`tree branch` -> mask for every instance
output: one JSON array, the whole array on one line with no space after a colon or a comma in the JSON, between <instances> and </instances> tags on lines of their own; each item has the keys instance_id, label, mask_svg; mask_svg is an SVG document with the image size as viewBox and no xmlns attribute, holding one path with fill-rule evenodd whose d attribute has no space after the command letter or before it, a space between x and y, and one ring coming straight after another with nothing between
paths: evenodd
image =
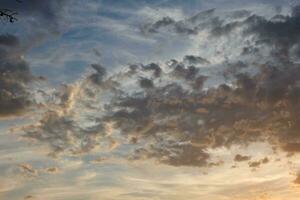
<instances>
[{"instance_id":1,"label":"tree branch","mask_svg":"<svg viewBox=\"0 0 300 200\"><path fill-rule=\"evenodd\" d=\"M0 9L0 18L3 18L7 20L8 22L13 23L18 20L16 17L17 14L18 16L18 13L14 11L7 9ZM21 3L22 3L22 0L16 0L16 2Z\"/></svg>"},{"instance_id":2,"label":"tree branch","mask_svg":"<svg viewBox=\"0 0 300 200\"><path fill-rule=\"evenodd\" d=\"M6 9L0 9L0 17L4 17L5 19L11 23L13 23L18 20L17 19L15 16L19 13Z\"/></svg>"}]
</instances>

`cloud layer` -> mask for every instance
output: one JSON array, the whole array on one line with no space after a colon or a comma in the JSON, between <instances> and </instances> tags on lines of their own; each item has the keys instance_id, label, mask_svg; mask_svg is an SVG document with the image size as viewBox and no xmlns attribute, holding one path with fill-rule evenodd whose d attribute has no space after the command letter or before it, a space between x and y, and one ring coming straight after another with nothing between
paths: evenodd
<instances>
[{"instance_id":1,"label":"cloud layer","mask_svg":"<svg viewBox=\"0 0 300 200\"><path fill-rule=\"evenodd\" d=\"M243 10L219 14L214 10L205 11L181 21L167 17L142 27L143 34L158 34L162 31L168 34L182 34L196 37L205 33L207 42L215 40L232 43L231 34L241 34L243 46L233 53L238 56L231 58L226 58L217 64L219 68L215 69L216 60L200 55L186 55L180 60L173 59L164 63L134 64L115 73L107 73L104 67L98 64L91 65L94 71L85 76L76 84L67 86L54 94L50 94L55 100L54 106L49 109L38 123L25 129L25 137L45 142L51 146L54 154L60 153L83 154L104 146L113 151L119 146L126 145L127 157L132 160L141 159L154 159L161 163L177 166L188 166L207 167L212 166L208 149L229 148L235 145L245 146L255 142L267 142L275 148L294 153L300 151L299 122L300 79L299 52L299 8L295 7L289 15L276 15L270 19L253 14L249 11ZM255 167L268 162L267 158L260 161L249 162L249 167ZM250 157L237 155L234 161L249 161ZM223 78L217 82L215 76ZM217 51L216 56L221 53Z\"/></svg>"},{"instance_id":2,"label":"cloud layer","mask_svg":"<svg viewBox=\"0 0 300 200\"><path fill-rule=\"evenodd\" d=\"M22 58L22 53L20 49L20 43L18 38L12 35L0 35L0 86L0 116L4 117L16 115L23 113L29 106L33 102L26 87L29 83L36 78L31 74L28 63Z\"/></svg>"}]
</instances>

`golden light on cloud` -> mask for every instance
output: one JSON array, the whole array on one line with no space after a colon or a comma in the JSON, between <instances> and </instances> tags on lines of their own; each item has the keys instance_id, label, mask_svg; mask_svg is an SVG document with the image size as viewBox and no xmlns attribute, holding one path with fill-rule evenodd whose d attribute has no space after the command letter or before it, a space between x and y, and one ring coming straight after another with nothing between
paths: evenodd
<instances>
[{"instance_id":1,"label":"golden light on cloud","mask_svg":"<svg viewBox=\"0 0 300 200\"><path fill-rule=\"evenodd\" d=\"M209 1L138 1L134 0L114 1L73 0L29 1L2 0L0 12L19 12L18 23L4 24L0 36L0 181L0 200L36 199L59 200L99 200L183 200L298 200L300 196L300 113L300 6L294 3L288 6L284 0L268 1L225 0L221 2Z\"/></svg>"}]
</instances>

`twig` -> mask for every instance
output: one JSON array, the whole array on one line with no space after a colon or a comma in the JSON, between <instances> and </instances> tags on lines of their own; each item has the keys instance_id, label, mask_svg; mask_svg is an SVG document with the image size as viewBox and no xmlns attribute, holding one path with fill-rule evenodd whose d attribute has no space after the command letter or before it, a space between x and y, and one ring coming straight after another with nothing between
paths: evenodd
<instances>
[{"instance_id":1,"label":"twig","mask_svg":"<svg viewBox=\"0 0 300 200\"><path fill-rule=\"evenodd\" d=\"M4 17L8 21L11 23L13 23L18 20L15 16L19 14L18 13L14 11L7 9L0 9L0 18ZM21 3L22 3L22 0L16 0L16 2Z\"/></svg>"},{"instance_id":2,"label":"twig","mask_svg":"<svg viewBox=\"0 0 300 200\"><path fill-rule=\"evenodd\" d=\"M18 20L17 19L15 16L19 13L6 9L0 9L0 17L4 17L11 23L13 23Z\"/></svg>"}]
</instances>

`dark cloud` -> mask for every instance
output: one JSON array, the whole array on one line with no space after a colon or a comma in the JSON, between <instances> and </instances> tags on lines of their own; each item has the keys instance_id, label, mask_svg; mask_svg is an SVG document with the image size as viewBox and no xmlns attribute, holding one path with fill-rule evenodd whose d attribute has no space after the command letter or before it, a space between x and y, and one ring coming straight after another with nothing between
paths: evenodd
<instances>
[{"instance_id":1,"label":"dark cloud","mask_svg":"<svg viewBox=\"0 0 300 200\"><path fill-rule=\"evenodd\" d=\"M296 178L293 182L295 183L293 184L300 184L300 174L298 174Z\"/></svg>"},{"instance_id":2,"label":"dark cloud","mask_svg":"<svg viewBox=\"0 0 300 200\"><path fill-rule=\"evenodd\" d=\"M188 55L184 57L184 61L188 62L190 65L201 64L210 64L210 62L204 58L203 58L199 56Z\"/></svg>"},{"instance_id":3,"label":"dark cloud","mask_svg":"<svg viewBox=\"0 0 300 200\"><path fill-rule=\"evenodd\" d=\"M26 111L26 110L32 102L29 92L26 87L35 77L31 73L28 63L22 58L22 55L19 51L19 39L12 35L1 35L0 38L0 116L3 117L12 116L21 114Z\"/></svg>"},{"instance_id":4,"label":"dark cloud","mask_svg":"<svg viewBox=\"0 0 300 200\"><path fill-rule=\"evenodd\" d=\"M203 149L194 146L190 144L181 144L177 142L174 143L170 142L169 143L161 145L162 146L155 145L151 145L149 148L145 149L138 149L136 150L134 158L140 158L144 159L148 158L154 158L160 162L166 164L176 166L198 166L196 167L212 166L210 162L208 164L209 154L203 151Z\"/></svg>"},{"instance_id":5,"label":"dark cloud","mask_svg":"<svg viewBox=\"0 0 300 200\"><path fill-rule=\"evenodd\" d=\"M194 79L195 80L190 83L193 89L196 90L201 91L201 90L203 87L204 83L208 78L207 76L199 75Z\"/></svg>"},{"instance_id":6,"label":"dark cloud","mask_svg":"<svg viewBox=\"0 0 300 200\"><path fill-rule=\"evenodd\" d=\"M27 111L30 105L34 103L33 97L30 93L29 87L33 80L38 80L38 78L32 75L28 64L23 57L27 50L33 46L45 36L60 29L60 25L63 20L62 14L64 7L68 0L58 1L51 1L43 2L35 0L31 0L19 2L7 0L2 0L1 5L3 8L12 10L17 12L18 14L19 21L22 21L17 28L20 28L22 33L17 37L10 34L4 34L0 35L0 113L0 117L6 117L19 115Z\"/></svg>"},{"instance_id":7,"label":"dark cloud","mask_svg":"<svg viewBox=\"0 0 300 200\"><path fill-rule=\"evenodd\" d=\"M140 87L147 89L148 88L153 88L154 86L153 81L149 79L145 78L143 78L139 80Z\"/></svg>"},{"instance_id":8,"label":"dark cloud","mask_svg":"<svg viewBox=\"0 0 300 200\"><path fill-rule=\"evenodd\" d=\"M228 14L228 16L234 19L239 19L243 18L248 17L251 15L251 11L247 10L236 10L238 11L234 11Z\"/></svg>"},{"instance_id":9,"label":"dark cloud","mask_svg":"<svg viewBox=\"0 0 300 200\"><path fill-rule=\"evenodd\" d=\"M294 151L294 153L299 152L300 152L300 143L288 143L284 145L283 148L285 151L293 153Z\"/></svg>"},{"instance_id":10,"label":"dark cloud","mask_svg":"<svg viewBox=\"0 0 300 200\"><path fill-rule=\"evenodd\" d=\"M195 79L199 71L199 69L194 66L185 66L184 64L180 63L175 66L173 71L173 75L178 78L182 78L186 80L191 80Z\"/></svg>"},{"instance_id":11,"label":"dark cloud","mask_svg":"<svg viewBox=\"0 0 300 200\"><path fill-rule=\"evenodd\" d=\"M242 145L265 140L273 144L277 144L285 150L288 150L285 146L298 137L296 133L298 117L294 117L298 108L297 102L299 98L297 82L298 78L299 66L290 64L288 70L282 71L281 67L259 66L260 72L253 76L245 73L238 74L234 75L235 79L233 88L227 85L221 85L216 88L212 88L205 92L200 90L195 93L189 90L186 90L176 83L154 87L151 92L135 96L131 96L119 99L117 106L120 109L108 118L116 123L116 128L120 129L121 133L125 133L140 138L153 137L157 139L162 133L178 142L189 143L194 144L203 151L208 148L222 147L223 146L229 147L234 144ZM186 84L189 85L189 82L194 79L185 66L181 65L177 65L171 73L172 76L179 77L183 77ZM150 152L142 150L147 156L154 155L160 156L161 151L155 145ZM266 161L251 162L249 166L258 166ZM172 158L176 159L176 154L172 154ZM168 146L164 146L163 149L168 150ZM163 157L167 157L164 152Z\"/></svg>"},{"instance_id":12,"label":"dark cloud","mask_svg":"<svg viewBox=\"0 0 300 200\"><path fill-rule=\"evenodd\" d=\"M18 38L13 35L5 34L7 35L0 35L0 45L11 46L17 46L19 45L19 41Z\"/></svg>"},{"instance_id":13,"label":"dark cloud","mask_svg":"<svg viewBox=\"0 0 300 200\"><path fill-rule=\"evenodd\" d=\"M169 26L170 25L174 25L175 23L175 22L172 18L168 17L166 17L162 18L162 19L158 21L153 24L150 25L152 26L144 27L148 29L147 31L151 33L157 32L157 29L159 29L163 27Z\"/></svg>"},{"instance_id":14,"label":"dark cloud","mask_svg":"<svg viewBox=\"0 0 300 200\"><path fill-rule=\"evenodd\" d=\"M237 154L234 159L234 161L239 162L247 161L251 159L251 156L245 156L238 154Z\"/></svg>"},{"instance_id":15,"label":"dark cloud","mask_svg":"<svg viewBox=\"0 0 300 200\"><path fill-rule=\"evenodd\" d=\"M226 23L228 24L222 24L215 26L211 29L211 33L213 37L217 37L226 36L236 29L237 28L242 26L243 24L243 22L235 21L237 22Z\"/></svg>"},{"instance_id":16,"label":"dark cloud","mask_svg":"<svg viewBox=\"0 0 300 200\"><path fill-rule=\"evenodd\" d=\"M208 163L208 167L218 167L223 165L224 163L224 161L220 160L221 161L213 162Z\"/></svg>"},{"instance_id":17,"label":"dark cloud","mask_svg":"<svg viewBox=\"0 0 300 200\"><path fill-rule=\"evenodd\" d=\"M89 77L89 78L93 83L97 84L101 84L103 80L107 73L106 74L106 69L102 66L98 64L92 64L91 67L97 72L92 74Z\"/></svg>"},{"instance_id":18,"label":"dark cloud","mask_svg":"<svg viewBox=\"0 0 300 200\"><path fill-rule=\"evenodd\" d=\"M105 125L105 121L99 121L97 115L85 116L86 109L90 111L99 109L99 107L94 106L95 102L95 92L100 90L104 92L107 90L114 93L114 85L110 79L106 79L102 76L106 75L104 68L99 65L92 65L96 72L87 77L80 85L64 85L49 96L51 107L45 112L40 120L35 124L23 127L25 133L24 138L37 140L49 145L52 150L48 155L55 157L62 153L66 153L74 155L79 155L87 153L95 149L101 143L99 140L102 138L106 138L106 144L101 144L102 146L106 145L109 149L116 145L116 143L112 138L107 135L108 130ZM76 117L80 113L82 118L92 124L87 126ZM78 113L76 112L82 108L83 110ZM82 103L81 98L85 98Z\"/></svg>"},{"instance_id":19,"label":"dark cloud","mask_svg":"<svg viewBox=\"0 0 300 200\"><path fill-rule=\"evenodd\" d=\"M104 129L101 125L89 127L85 129L79 126L72 118L72 116L62 116L57 112L53 111L45 114L45 115L38 124L39 125L31 126L25 128L26 134L24 137L29 138L36 139L40 141L44 142L50 145L53 150L50 154L52 156L56 156L60 153L65 152L75 155L81 154L92 151L97 145L97 136L104 135Z\"/></svg>"},{"instance_id":20,"label":"dark cloud","mask_svg":"<svg viewBox=\"0 0 300 200\"><path fill-rule=\"evenodd\" d=\"M28 200L33 199L35 198L31 195L28 195L24 197L24 200Z\"/></svg>"},{"instance_id":21,"label":"dark cloud","mask_svg":"<svg viewBox=\"0 0 300 200\"><path fill-rule=\"evenodd\" d=\"M245 37L250 35L252 36L256 36L255 40L256 46L248 46L244 48L244 52L241 54L248 54L257 53L262 44L267 45L272 48L270 53L276 56L278 60L288 60L288 57L294 53L299 55L299 22L300 18L299 11L299 6L293 7L290 15L282 15L276 14L272 19L268 19L262 16L255 15L248 11L244 10L240 10L232 12L224 16L218 16L216 12L210 11L202 12L199 14L187 19L179 21L176 21L168 17L167 19L161 20L155 23L146 25L143 31L145 32L156 33L165 28L172 33L195 35L202 31L207 31L212 38L221 37L225 37L237 30L243 30L240 34Z\"/></svg>"},{"instance_id":22,"label":"dark cloud","mask_svg":"<svg viewBox=\"0 0 300 200\"><path fill-rule=\"evenodd\" d=\"M45 172L51 174L56 174L60 172L60 169L56 167L49 167L51 168L47 168L46 167Z\"/></svg>"},{"instance_id":23,"label":"dark cloud","mask_svg":"<svg viewBox=\"0 0 300 200\"><path fill-rule=\"evenodd\" d=\"M214 9L210 9L212 10L203 11L187 19L178 21L175 20L170 17L164 17L161 19L153 23L147 24L143 26L142 25L141 31L144 33L157 33L162 30L165 29L173 31L178 34L196 35L197 34L199 30L207 28L207 26L211 26L213 24L219 24L220 22L218 18L214 18L213 16L214 12Z\"/></svg>"},{"instance_id":24,"label":"dark cloud","mask_svg":"<svg viewBox=\"0 0 300 200\"><path fill-rule=\"evenodd\" d=\"M183 63L172 62L176 64L170 66L171 70L167 72L162 71L163 77L174 78L169 81L156 85L149 79L145 77L141 78L139 73L144 68L134 67L136 76L132 74L132 68L116 76L101 77L100 88L112 81L131 81L135 79L138 87L151 88L151 90L143 90L131 93L122 88L122 84L116 84L114 89L106 87L105 92L111 98L104 106L105 110L101 112L101 116L91 116L97 123L94 127L83 128L72 115L60 115L56 112L48 112L37 126L30 127L25 136L50 143L55 152L69 151L75 154L81 152L89 152L98 145L94 138L105 133L104 123L112 123L114 128L120 131L121 135L129 140L133 139L137 149L131 157L135 159L153 158L163 163L178 166L182 165L193 166L208 166L209 154L205 151L210 148L227 147L234 145L246 145L253 142L266 141L273 145L277 145L284 150L289 151L285 146L298 140L297 132L298 128L297 115L299 94L297 85L300 69L297 64L291 64L283 69L279 66L257 66L259 71L254 76L246 73L237 73L233 74L232 86L222 84L216 87L205 90L200 89L207 77L201 75L197 68L186 67ZM65 109L70 103L70 98L88 98L84 96L72 95L72 90L62 95L61 106ZM267 161L262 160L249 163L250 167L259 166ZM198 90L193 90L192 84L199 85ZM83 84L85 88L80 89L84 91L92 86ZM103 71L96 68L96 74ZM141 147L140 144L152 144ZM236 160L246 159L242 156ZM114 93L115 89L122 92ZM176 77L181 78L180 83ZM91 80L89 75L87 80ZM74 144L75 140L79 144Z\"/></svg>"},{"instance_id":25,"label":"dark cloud","mask_svg":"<svg viewBox=\"0 0 300 200\"><path fill-rule=\"evenodd\" d=\"M149 64L145 66L143 66L143 69L146 71L153 71L154 78L155 77L160 77L162 72L162 71L159 65L154 63L150 63L152 64Z\"/></svg>"},{"instance_id":26,"label":"dark cloud","mask_svg":"<svg viewBox=\"0 0 300 200\"><path fill-rule=\"evenodd\" d=\"M215 13L215 9L211 9L207 10L200 12L193 16L188 19L188 21L192 22L193 23L197 23L198 21L202 21L210 18L213 17L214 13Z\"/></svg>"},{"instance_id":27,"label":"dark cloud","mask_svg":"<svg viewBox=\"0 0 300 200\"><path fill-rule=\"evenodd\" d=\"M211 30L215 30L216 34L211 35L207 39L215 39L215 37L225 37L238 26L243 36L249 35L253 36L254 48L261 50L270 49L269 53L262 55L260 63L256 63L255 55L248 51L248 54L254 55L254 59L249 59L243 55L238 60L228 60L222 64L226 65L220 69L225 81L219 84L215 83L213 87L203 88L205 81L211 78L202 73L202 68L190 64L197 62L203 62L202 58L192 55L186 56L182 62L172 60L162 67L157 64L141 65L131 65L129 69L109 76L105 72L104 68L99 65L93 65L95 72L79 85L81 91L85 91L81 95L66 95L60 106L66 112L47 112L39 123L26 131L25 136L49 143L54 151L64 152L69 151L73 153L88 152L100 144L94 139L100 136L107 135L105 125L110 124L119 132L124 141L130 143L134 153L128 156L133 159L154 159L162 163L177 166L196 166L200 167L209 166L209 160L210 156L207 150L222 147L229 148L235 145L246 146L254 142L266 142L284 151L297 153L300 140L298 132L300 119L300 65L292 59L289 53L298 41L298 15L294 13L283 21L271 21L260 16L252 15L243 20L224 23L214 17L215 13L210 11L206 15L189 19L181 25L167 18L151 27L173 26L194 25L199 30L199 21ZM91 127L83 127L76 117L71 113L79 110L77 106L66 108L73 96L74 100L84 102L80 111L84 110L89 111L91 107L99 107L99 113L91 112L87 119L95 124ZM247 164L251 167L256 168L270 161L266 158L256 161L251 161ZM237 154L235 161L245 161L250 158ZM97 95L106 97L92 101ZM86 95L90 89L94 95Z\"/></svg>"},{"instance_id":28,"label":"dark cloud","mask_svg":"<svg viewBox=\"0 0 300 200\"><path fill-rule=\"evenodd\" d=\"M36 176L38 175L38 171L35 169L29 164L19 164L18 167L20 171L22 174L23 175L29 177Z\"/></svg>"},{"instance_id":29,"label":"dark cloud","mask_svg":"<svg viewBox=\"0 0 300 200\"><path fill-rule=\"evenodd\" d=\"M261 166L262 164L266 164L270 161L269 160L266 156L265 158L258 161L252 161L248 163L249 167L253 168L257 168Z\"/></svg>"}]
</instances>

